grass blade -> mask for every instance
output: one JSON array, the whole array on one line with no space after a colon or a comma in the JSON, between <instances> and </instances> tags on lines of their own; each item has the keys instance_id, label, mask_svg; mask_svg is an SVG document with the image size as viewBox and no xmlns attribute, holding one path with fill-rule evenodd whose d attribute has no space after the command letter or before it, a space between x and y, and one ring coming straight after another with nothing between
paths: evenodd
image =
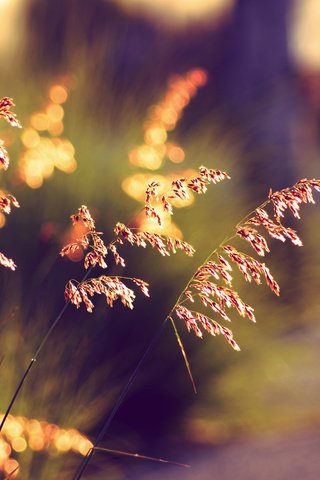
<instances>
[{"instance_id":1,"label":"grass blade","mask_svg":"<svg viewBox=\"0 0 320 480\"><path fill-rule=\"evenodd\" d=\"M197 391L194 379L191 370L190 366L184 347L177 329L174 321L172 317L170 317L171 322L176 336L176 338L182 354L186 368L193 387L194 393L197 394Z\"/></svg>"}]
</instances>

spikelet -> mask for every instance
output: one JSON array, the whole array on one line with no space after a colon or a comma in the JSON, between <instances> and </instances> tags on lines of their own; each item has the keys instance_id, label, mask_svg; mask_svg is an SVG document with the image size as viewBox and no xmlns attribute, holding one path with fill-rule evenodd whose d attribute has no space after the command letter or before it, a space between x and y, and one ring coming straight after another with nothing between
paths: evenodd
<instances>
[{"instance_id":1,"label":"spikelet","mask_svg":"<svg viewBox=\"0 0 320 480\"><path fill-rule=\"evenodd\" d=\"M160 227L161 225L162 227L162 223L160 215L157 212L153 205L153 203L158 197L158 187L161 185L157 182L153 181L147 185L146 193L145 208L145 212L147 217L156 219Z\"/></svg>"},{"instance_id":2,"label":"spikelet","mask_svg":"<svg viewBox=\"0 0 320 480\"><path fill-rule=\"evenodd\" d=\"M125 267L125 263L124 259L119 253L117 249L116 245L112 244L110 244L108 248L113 255L115 262L118 266L119 263L122 267Z\"/></svg>"}]
</instances>

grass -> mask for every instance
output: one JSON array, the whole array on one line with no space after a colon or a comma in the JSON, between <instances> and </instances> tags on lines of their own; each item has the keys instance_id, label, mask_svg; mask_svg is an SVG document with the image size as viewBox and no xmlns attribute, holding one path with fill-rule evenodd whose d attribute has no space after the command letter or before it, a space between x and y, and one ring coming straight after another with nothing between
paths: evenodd
<instances>
[{"instance_id":1,"label":"grass","mask_svg":"<svg viewBox=\"0 0 320 480\"><path fill-rule=\"evenodd\" d=\"M4 323L2 340L4 357L1 367L8 372L2 409L5 409L14 386L12 379L21 374L20 370L31 351L37 350L37 341L48 326L48 317L55 318L57 308L61 308L63 285L70 276L70 268L56 258L60 245L60 234L66 227L67 217L79 204L87 203L93 206L102 230L111 238L112 226L119 219L130 216L132 202L120 193L120 181L133 170L127 165L126 152L137 140L141 134L134 121L135 116L129 108L132 118L123 112L127 119L116 135L103 136L84 114L77 121L78 110L66 110L68 134L77 146L78 171L69 176L57 172L40 190L29 190L22 185L15 187L13 174L9 184L16 191L23 208L10 217L3 236L4 248L9 247L22 272L17 271L7 287L3 286L3 296L6 300L2 317ZM16 413L32 417L45 418L60 425L73 426L92 434L102 427L95 410L98 402L100 418L116 404L116 398L136 359L170 306L174 304L177 293L200 261L198 256L188 264L180 257L173 268L171 259L164 259L156 271L152 267L157 260L152 251L144 255L137 252L133 257L130 253L126 275L146 275L152 282L156 307L147 325L137 326L140 317L149 318L148 308L139 306L132 319L118 309L111 315L99 302L96 316L80 326L78 316L68 312L59 331L53 335L52 348L47 344L41 362L36 366L37 376L31 376L30 386L16 406ZM237 182L226 185L217 192L209 193L209 198L199 198L196 209L190 208L177 212L178 221L187 238L197 245L200 251L207 251L208 243L218 244L243 213L246 193ZM195 365L200 387L207 378L219 376L219 399L215 399L217 388L210 392L210 398L220 406L223 423L232 431L238 429L237 414L231 415L232 408L236 412L243 411L247 400L245 392L235 385L230 354L225 352L222 342L203 344L201 350L180 332L193 369ZM241 345L245 345L248 339L254 353L260 346L268 352L268 344L263 342L278 329L277 308L272 305L270 318L270 304L265 300L265 310L270 330L261 330L255 337L249 329L239 327L242 334ZM77 459L71 458L66 464L51 451L46 465L43 461L43 474L47 479L63 471L74 473ZM188 152L193 152L186 161L191 166L196 166L192 159L197 155L204 163L211 157L210 144L204 147L201 138L188 145ZM54 221L58 233L43 245L43 258L39 252L40 226L49 221ZM30 452L25 465L31 479L42 472L37 453L31 459ZM162 379L175 385L175 379L182 377L183 365L176 373L164 371ZM93 346L99 350L98 358L111 366L97 369L99 362L89 350ZM107 405L103 405L103 385L106 378L112 386L107 394ZM174 365L179 354L173 344L167 359ZM43 272L33 286L28 285L40 263ZM58 394L51 392L59 392L59 409L52 414L52 398ZM199 418L199 414L186 415L186 425ZM194 400L191 396L183 404L187 412ZM230 194L237 192L236 206L231 206ZM72 276L80 274L80 265L74 264ZM111 337L107 342L110 354L103 353L106 336ZM210 411L206 399L200 396L200 404ZM284 313L290 323L295 309ZM151 361L146 368L151 379L153 366ZM148 384L148 378L137 380L139 386ZM246 371L247 367L246 360L237 360ZM28 336L26 345L22 344L21 334ZM12 317L16 320L8 329L8 319ZM230 382L229 390L224 385L223 377ZM66 364L68 374L72 371L72 383L65 372ZM82 385L83 376L88 379L87 387ZM104 129L111 129L112 117ZM110 373L112 364L119 374ZM4 283L8 281L8 273L3 273ZM194 228L199 219L203 228ZM135 388L130 397L132 401L137 393ZM229 409L223 404L226 397L229 402ZM123 361L128 361L128 368L123 369ZM75 350L77 360L72 368ZM202 418L207 421L209 414L205 413ZM129 338L124 339L124 331L128 332ZM213 214L217 225L212 225ZM235 398L240 402L235 409ZM261 406L261 417L266 406ZM58 391L62 381L64 389ZM87 400L92 406L85 408ZM113 346L112 337L117 340ZM81 335L87 337L86 343Z\"/></svg>"}]
</instances>

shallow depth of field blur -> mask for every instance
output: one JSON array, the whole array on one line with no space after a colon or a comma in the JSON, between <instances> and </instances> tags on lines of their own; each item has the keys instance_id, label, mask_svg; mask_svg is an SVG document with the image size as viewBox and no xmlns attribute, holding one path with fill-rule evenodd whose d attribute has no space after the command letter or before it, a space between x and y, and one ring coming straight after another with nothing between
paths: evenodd
<instances>
[{"instance_id":1,"label":"shallow depth of field blur","mask_svg":"<svg viewBox=\"0 0 320 480\"><path fill-rule=\"evenodd\" d=\"M1 121L0 134L12 159L8 171L1 174L1 188L15 194L22 206L8 217L0 217L0 249L18 264L16 272L0 269L0 413L5 410L19 378L49 325L64 303L64 284L71 278L81 279L83 267L79 259L66 260L59 257L59 250L72 236L70 217L83 204L88 206L107 242L117 221L140 223L144 189L149 178L168 178L184 175L202 165L227 171L232 178L208 189L207 194L193 199L186 207L177 209L167 231L182 237L197 249L193 259L180 254L164 258L150 249L126 248L126 275L140 277L151 284L151 299L138 297L133 312L118 306L110 310L101 298L92 314L69 308L39 358L14 407L7 438L0 440L1 479L20 464L16 479L71 479L88 446L84 437L92 441L148 342L198 264L226 237L241 218L266 199L270 187L275 190L289 186L301 178L320 178L320 6L317 0L266 1L242 0L89 0L0 0L0 97L13 96L22 130L14 130ZM178 324L199 392L195 397L174 335L169 323L114 420L101 446L191 464L192 470L106 453L96 453L84 479L230 479L237 473L239 479L295 478L292 468L306 479L314 479L320 463L312 448L319 444L320 408L319 340L320 336L319 195L315 206L302 206L302 220L291 223L300 233L305 247L300 248L270 240L271 252L266 260L281 287L281 298L274 298L266 287L247 284L239 278L238 291L256 309L257 325L235 316L231 326L242 352L234 352L221 337L199 339ZM43 430L53 432L49 442Z\"/></svg>"}]
</instances>

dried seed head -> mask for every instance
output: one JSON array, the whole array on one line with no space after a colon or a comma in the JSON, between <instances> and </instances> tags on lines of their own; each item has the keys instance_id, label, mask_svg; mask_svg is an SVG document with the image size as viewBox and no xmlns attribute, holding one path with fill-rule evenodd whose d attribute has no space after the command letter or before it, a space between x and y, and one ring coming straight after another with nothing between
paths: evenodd
<instances>
[{"instance_id":1,"label":"dried seed head","mask_svg":"<svg viewBox=\"0 0 320 480\"><path fill-rule=\"evenodd\" d=\"M0 117L3 117L11 126L21 128L21 124L20 123L17 119L15 114L10 110L10 108L15 106L14 102L13 102L12 98L8 97L3 97L0 101Z\"/></svg>"},{"instance_id":2,"label":"dried seed head","mask_svg":"<svg viewBox=\"0 0 320 480\"><path fill-rule=\"evenodd\" d=\"M9 194L1 194L0 192L0 211L1 209L4 213L9 214L11 211L11 206L13 206L17 208L21 207L20 206L17 200L13 195Z\"/></svg>"},{"instance_id":3,"label":"dried seed head","mask_svg":"<svg viewBox=\"0 0 320 480\"><path fill-rule=\"evenodd\" d=\"M12 259L7 258L4 254L0 252L0 263L1 265L14 271L16 269L16 265Z\"/></svg>"},{"instance_id":4,"label":"dried seed head","mask_svg":"<svg viewBox=\"0 0 320 480\"><path fill-rule=\"evenodd\" d=\"M279 296L280 292L279 286L272 276L270 271L263 262L261 263L255 259L249 256L239 252L233 247L228 245L223 248L230 258L230 259L236 263L240 271L243 275L246 281L251 282L251 279L253 279L257 285L261 283L261 275L264 275L267 284L275 294Z\"/></svg>"},{"instance_id":5,"label":"dried seed head","mask_svg":"<svg viewBox=\"0 0 320 480\"><path fill-rule=\"evenodd\" d=\"M228 342L234 350L239 351L240 349L238 345L234 339L232 331L225 327L221 325L209 317L198 312L192 311L181 305L176 307L175 312L178 318L182 319L185 323L187 327L188 331L193 330L198 337L202 338L202 332L198 325L199 323L202 328L210 334L214 336L219 335L223 335Z\"/></svg>"},{"instance_id":6,"label":"dried seed head","mask_svg":"<svg viewBox=\"0 0 320 480\"><path fill-rule=\"evenodd\" d=\"M125 267L125 262L123 258L124 257L121 257L115 245L114 244L110 244L109 247L109 249L113 255L116 263L117 265L119 264L123 267Z\"/></svg>"},{"instance_id":7,"label":"dried seed head","mask_svg":"<svg viewBox=\"0 0 320 480\"><path fill-rule=\"evenodd\" d=\"M133 230L121 223L117 223L114 231L117 236L121 235L123 239L127 241L132 245L141 246L145 248L147 244L148 244L157 250L161 255L165 256L169 256L170 252L174 253L178 250L182 250L186 255L191 256L194 254L194 248L188 243L176 238L171 237L167 237L156 233L146 232L148 231L140 232L141 231L134 232Z\"/></svg>"},{"instance_id":8,"label":"dried seed head","mask_svg":"<svg viewBox=\"0 0 320 480\"><path fill-rule=\"evenodd\" d=\"M301 203L315 203L312 193L312 188L319 190L320 181L315 179L310 180L306 179L302 179L296 183L293 187L284 189L273 193L269 194L269 199L273 204L274 210L274 214L277 221L280 222L281 217L284 217L284 213L286 209L289 209L296 218L300 218L299 212Z\"/></svg>"},{"instance_id":9,"label":"dried seed head","mask_svg":"<svg viewBox=\"0 0 320 480\"><path fill-rule=\"evenodd\" d=\"M86 269L98 265L102 268L107 268L107 264L104 260L108 253L108 250L100 236L102 232L97 232L95 228L95 223L87 207L83 205L78 209L78 213L71 216L72 222L74 226L83 221L83 224L87 230L85 234L76 239L76 241L70 243L62 248L60 252L60 256L65 256L76 251L80 248L84 250L91 248L92 250L86 254L84 261L84 265Z\"/></svg>"},{"instance_id":10,"label":"dried seed head","mask_svg":"<svg viewBox=\"0 0 320 480\"><path fill-rule=\"evenodd\" d=\"M212 275L217 281L221 277L227 285L232 286L232 277L229 273L231 266L222 257L222 263L219 258L219 264L213 261L210 261L200 267L195 274L194 278L201 281L208 280Z\"/></svg>"},{"instance_id":11,"label":"dried seed head","mask_svg":"<svg viewBox=\"0 0 320 480\"><path fill-rule=\"evenodd\" d=\"M232 337L232 332L201 313L190 310L181 304L187 301L194 303L197 298L207 307L227 321L231 321L226 313L226 308L234 307L241 316L246 316L255 323L254 311L251 306L242 301L237 292L231 289L212 282L212 278L218 281L222 279L227 285L232 286L232 278L229 272L233 270L228 261L216 250L218 262L211 260L200 266L190 281L181 301L175 309L175 313L179 318L184 320L189 331L193 330L197 336L202 337L201 327L213 335L219 333L224 335L227 340L235 349L240 349ZM302 241L293 229L283 226L280 221L288 208L296 218L300 218L299 213L301 203L314 203L312 188L320 192L320 180L312 179L302 179L292 187L276 192L269 191L269 202L265 202L263 206L270 202L273 206L276 224L269 216L267 211L261 207L257 208L253 216L247 218L238 225L236 231L237 235L249 242L258 255L263 256L269 249L266 239L252 226L264 227L270 236L283 242L289 239L294 245L302 246ZM232 262L236 264L246 281L260 284L263 277L269 287L276 295L280 295L280 289L267 266L250 256L236 250L233 246L222 243L218 249L222 249ZM223 172L212 172L201 166L199 178L189 179L187 185L176 183L176 187L181 192L186 187L199 193L205 193L207 181L218 181L228 176ZM181 178L181 182L186 180Z\"/></svg>"},{"instance_id":12,"label":"dried seed head","mask_svg":"<svg viewBox=\"0 0 320 480\"><path fill-rule=\"evenodd\" d=\"M148 297L151 295L149 295L149 291L148 289L149 285L144 281L140 279L135 278L131 278L131 281L135 283L140 289L143 294Z\"/></svg>"},{"instance_id":13,"label":"dried seed head","mask_svg":"<svg viewBox=\"0 0 320 480\"><path fill-rule=\"evenodd\" d=\"M15 105L13 101L10 97L4 97L0 99L0 117L4 118L12 126L17 127L21 127L21 126L14 113L9 109ZM18 207L20 206L16 198L12 195L0 192L0 211L9 214L11 210L11 206ZM3 141L0 138L0 168L7 170L9 163L9 159L8 154L6 150L3 145L4 145ZM7 258L5 255L0 252L0 264L5 267L15 270L16 266L12 259Z\"/></svg>"},{"instance_id":14,"label":"dried seed head","mask_svg":"<svg viewBox=\"0 0 320 480\"><path fill-rule=\"evenodd\" d=\"M73 224L77 223L81 220L89 231L95 231L95 223L88 209L85 205L83 205L78 209L78 213L74 215L71 215L71 217Z\"/></svg>"},{"instance_id":15,"label":"dried seed head","mask_svg":"<svg viewBox=\"0 0 320 480\"><path fill-rule=\"evenodd\" d=\"M87 311L91 313L93 309L93 305L88 296L93 296L95 293L102 294L106 297L106 301L109 306L113 307L113 302L119 299L123 305L133 310L133 302L135 298L134 292L129 288L117 277L100 276L100 277L86 280L76 287L71 280L69 281L65 289L65 296L66 300L70 300L78 309L82 301L85 305Z\"/></svg>"},{"instance_id":16,"label":"dried seed head","mask_svg":"<svg viewBox=\"0 0 320 480\"><path fill-rule=\"evenodd\" d=\"M255 318L253 312L253 308L243 302L236 291L230 289L225 287L219 286L214 283L206 281L191 283L189 287L191 289L193 289L200 293L200 296L207 297L215 297L218 301L223 310L226 306L228 308L232 307L236 308L236 309L241 316L249 316L247 317L255 323Z\"/></svg>"},{"instance_id":17,"label":"dried seed head","mask_svg":"<svg viewBox=\"0 0 320 480\"><path fill-rule=\"evenodd\" d=\"M265 239L262 235L260 235L256 229L249 227L245 226L237 229L237 234L244 239L247 240L258 254L258 255L263 256L265 255L265 252L270 252L267 243Z\"/></svg>"},{"instance_id":18,"label":"dried seed head","mask_svg":"<svg viewBox=\"0 0 320 480\"><path fill-rule=\"evenodd\" d=\"M258 208L255 212L255 215L249 219L247 223L258 226L263 226L267 231L270 236L280 241L285 242L287 238L294 244L298 246L302 246L302 241L294 230L288 227L284 227L281 223L275 224L270 218L267 212L263 209Z\"/></svg>"},{"instance_id":19,"label":"dried seed head","mask_svg":"<svg viewBox=\"0 0 320 480\"><path fill-rule=\"evenodd\" d=\"M153 182L149 183L146 190L145 213L148 218L153 218L158 222L159 226L163 226L162 219L160 214L155 207L155 202L161 206L162 206L163 212L171 215L173 214L171 200L178 199L183 201L190 199L190 191L196 193L201 194L205 193L209 184L219 182L224 179L230 178L227 173L217 170L209 169L203 166L199 168L199 174L195 177L184 177L176 179L171 182L170 189L167 194L162 194L160 199L158 191L160 184L157 182Z\"/></svg>"},{"instance_id":20,"label":"dried seed head","mask_svg":"<svg viewBox=\"0 0 320 480\"><path fill-rule=\"evenodd\" d=\"M3 147L4 143L0 138L0 166L5 170L7 170L9 165L9 158L7 150Z\"/></svg>"}]
</instances>

